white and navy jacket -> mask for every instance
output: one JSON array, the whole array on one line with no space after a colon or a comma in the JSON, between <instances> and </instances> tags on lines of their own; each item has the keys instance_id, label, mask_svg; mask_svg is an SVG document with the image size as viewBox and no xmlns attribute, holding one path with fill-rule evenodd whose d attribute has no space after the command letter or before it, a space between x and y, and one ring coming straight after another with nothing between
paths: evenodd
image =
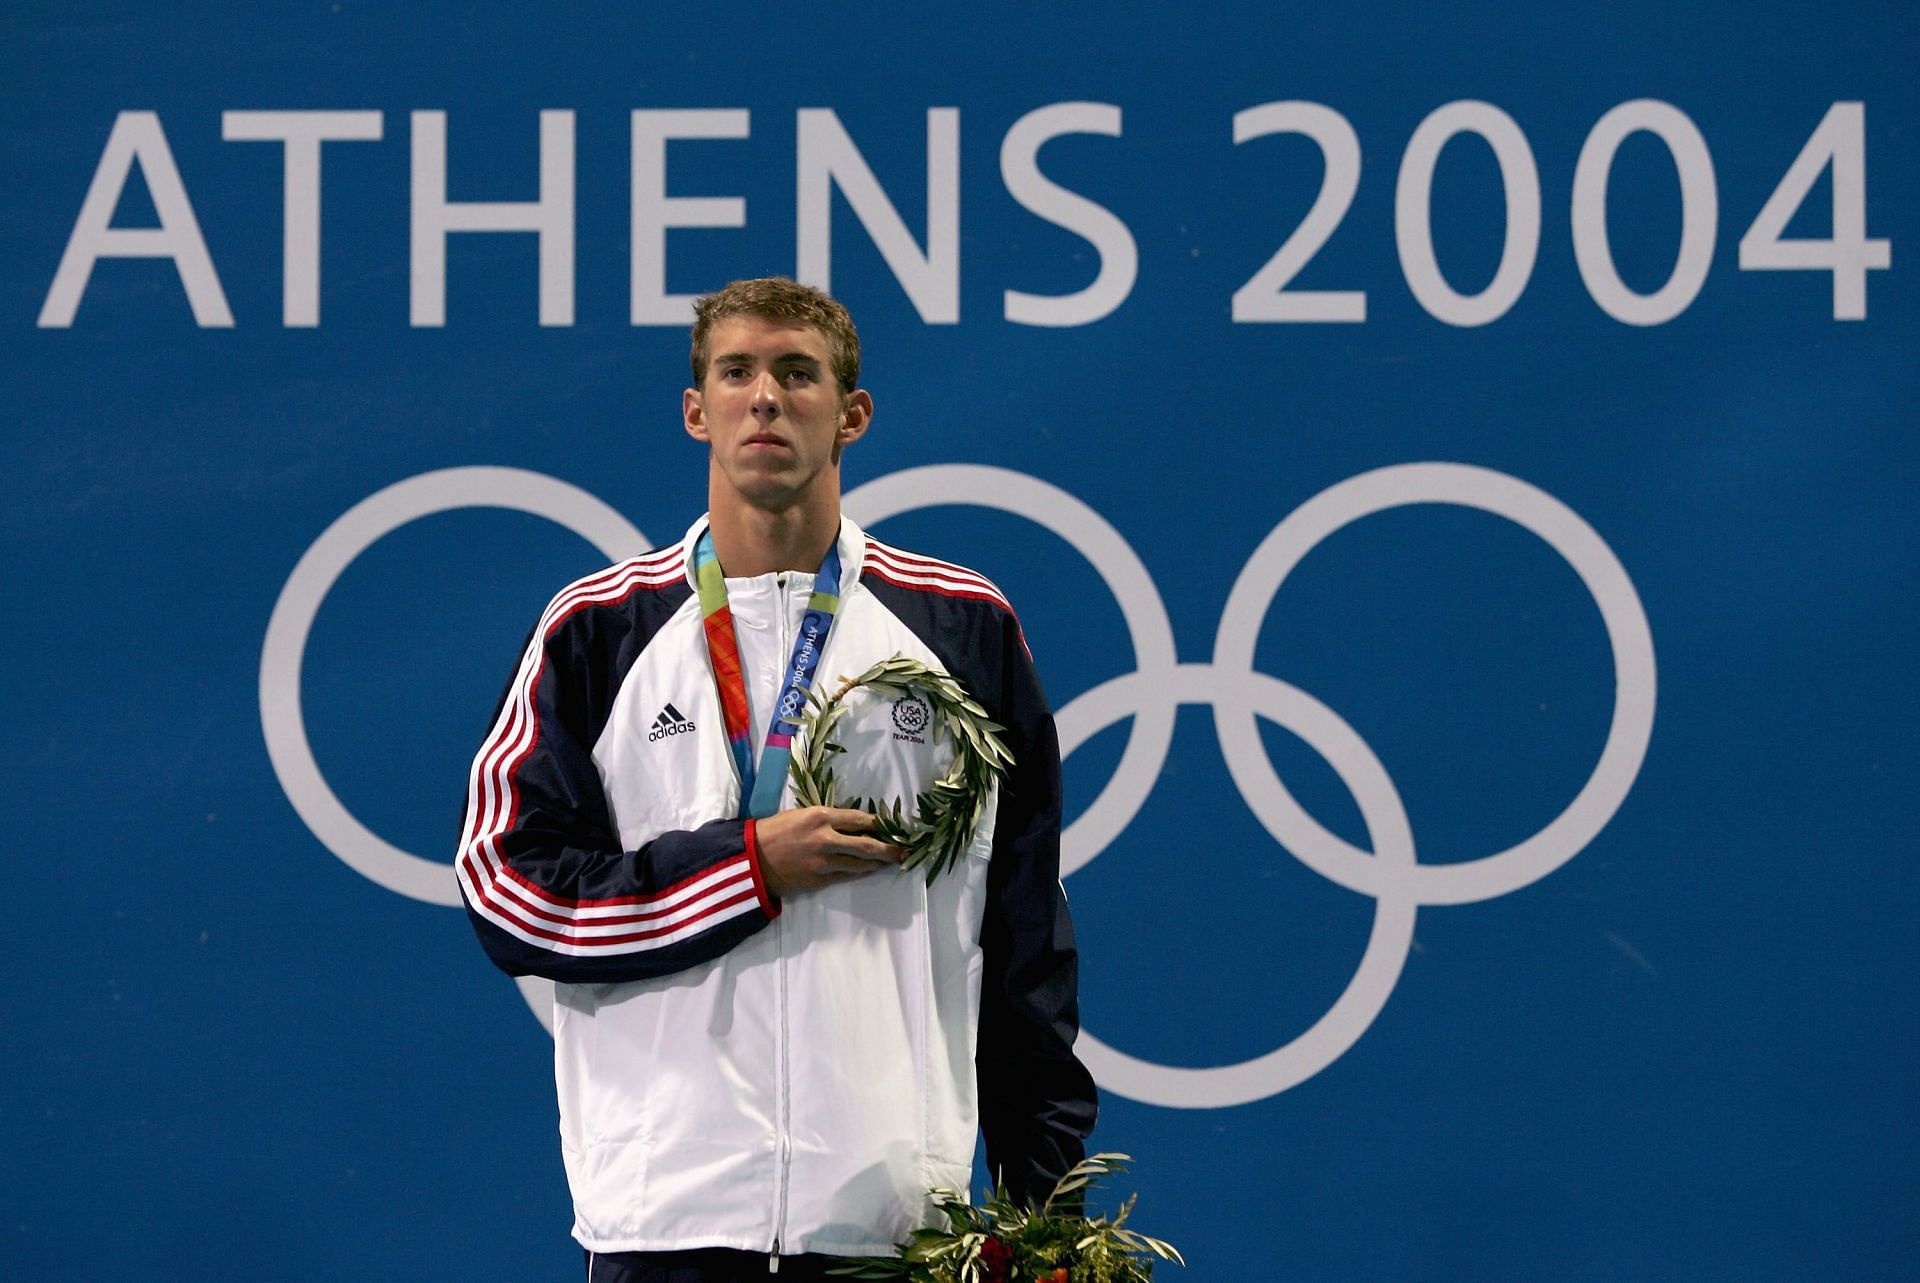
<instances>
[{"instance_id":1,"label":"white and navy jacket","mask_svg":"<svg viewBox=\"0 0 1920 1283\"><path fill-rule=\"evenodd\" d=\"M962 865L929 885L921 872L884 872L776 902L762 881L753 820L737 819L739 793L691 574L700 521L679 545L619 563L562 591L539 620L472 769L456 874L480 943L503 970L557 980L556 1069L563 1153L576 1208L575 1238L595 1252L722 1246L766 1252L883 1255L936 1217L925 1191L968 1188L977 1128L985 1133L989 1167L1015 1193L1040 1195L1080 1156L1096 1110L1093 1081L1071 1052L1078 1028L1076 950L1058 874L1059 776L1055 729L1011 608L978 573L885 546L843 520L841 603L816 675L825 687L898 653L953 672L1004 727L1015 766L991 798ZM952 758L914 709L859 691L837 735L849 752L836 759L841 798L915 796ZM727 581L758 751L814 576L787 573Z\"/></svg>"}]
</instances>

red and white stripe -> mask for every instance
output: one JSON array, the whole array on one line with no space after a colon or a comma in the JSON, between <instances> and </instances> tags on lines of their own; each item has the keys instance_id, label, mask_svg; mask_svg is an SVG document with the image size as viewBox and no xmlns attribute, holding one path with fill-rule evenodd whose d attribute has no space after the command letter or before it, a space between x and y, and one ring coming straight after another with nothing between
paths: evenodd
<instances>
[{"instance_id":1,"label":"red and white stripe","mask_svg":"<svg viewBox=\"0 0 1920 1283\"><path fill-rule=\"evenodd\" d=\"M665 946L758 906L764 899L753 854L747 850L653 895L597 899L574 899L553 894L509 866L499 851L499 840L517 821L520 799L514 775L537 744L539 729L533 702L544 668L547 638L575 612L592 606L618 603L636 591L662 587L684 578L685 550L676 544L659 552L628 560L572 584L550 603L528 646L497 724L476 758L470 774L467 826L456 861L456 875L475 911L519 939L556 952L574 955L626 953Z\"/></svg>"},{"instance_id":2,"label":"red and white stripe","mask_svg":"<svg viewBox=\"0 0 1920 1283\"><path fill-rule=\"evenodd\" d=\"M976 572L954 564L903 551L869 538L863 570L898 586L932 591L943 595L988 601L1013 614L1012 607L992 582Z\"/></svg>"},{"instance_id":3,"label":"red and white stripe","mask_svg":"<svg viewBox=\"0 0 1920 1283\"><path fill-rule=\"evenodd\" d=\"M1016 634L1031 658L1016 612L994 584L976 572L951 563L894 548L869 537L862 572L902 587L953 597L987 601L1006 611L1015 620Z\"/></svg>"}]
</instances>

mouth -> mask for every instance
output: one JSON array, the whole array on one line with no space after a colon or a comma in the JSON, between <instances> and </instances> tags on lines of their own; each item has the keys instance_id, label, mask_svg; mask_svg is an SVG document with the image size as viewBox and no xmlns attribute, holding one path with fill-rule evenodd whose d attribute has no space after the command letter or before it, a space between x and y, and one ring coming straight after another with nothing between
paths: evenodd
<instances>
[{"instance_id":1,"label":"mouth","mask_svg":"<svg viewBox=\"0 0 1920 1283\"><path fill-rule=\"evenodd\" d=\"M749 448L768 448L789 449L788 443L774 434L762 432L754 434L746 439L744 445Z\"/></svg>"}]
</instances>

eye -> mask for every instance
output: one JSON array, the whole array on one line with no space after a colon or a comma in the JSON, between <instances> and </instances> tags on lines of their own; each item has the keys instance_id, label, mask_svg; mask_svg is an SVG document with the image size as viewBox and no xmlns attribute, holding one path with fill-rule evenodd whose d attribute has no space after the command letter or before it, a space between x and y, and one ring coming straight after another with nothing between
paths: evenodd
<instances>
[{"instance_id":1,"label":"eye","mask_svg":"<svg viewBox=\"0 0 1920 1283\"><path fill-rule=\"evenodd\" d=\"M791 384L809 384L815 381L815 377L812 371L798 367L787 370L785 380Z\"/></svg>"}]
</instances>

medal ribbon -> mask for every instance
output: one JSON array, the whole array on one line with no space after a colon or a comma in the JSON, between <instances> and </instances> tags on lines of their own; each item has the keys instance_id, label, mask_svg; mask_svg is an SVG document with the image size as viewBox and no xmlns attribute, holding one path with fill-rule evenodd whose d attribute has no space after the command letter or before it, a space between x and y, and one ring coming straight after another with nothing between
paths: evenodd
<instances>
[{"instance_id":1,"label":"medal ribbon","mask_svg":"<svg viewBox=\"0 0 1920 1283\"><path fill-rule=\"evenodd\" d=\"M696 583L710 659L719 693L724 723L741 785L741 817L764 817L776 813L789 770L792 741L811 681L838 608L841 565L837 537L820 567L769 726L757 772L754 761L750 733L751 715L723 573L708 530L702 532L694 551Z\"/></svg>"}]
</instances>

